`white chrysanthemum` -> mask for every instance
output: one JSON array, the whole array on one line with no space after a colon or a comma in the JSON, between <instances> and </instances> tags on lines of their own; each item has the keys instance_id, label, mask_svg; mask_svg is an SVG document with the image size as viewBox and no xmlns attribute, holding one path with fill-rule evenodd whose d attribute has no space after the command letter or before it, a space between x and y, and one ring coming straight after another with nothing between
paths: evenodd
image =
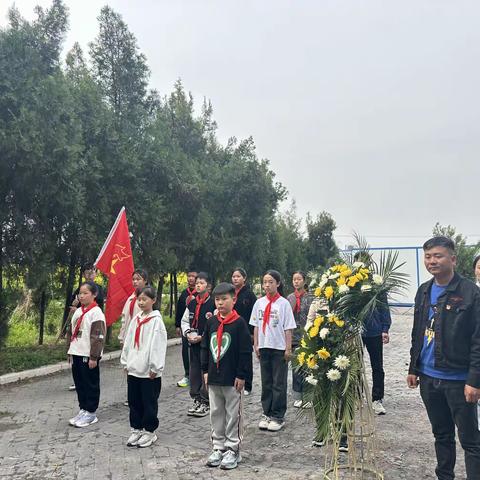
<instances>
[{"instance_id":1,"label":"white chrysanthemum","mask_svg":"<svg viewBox=\"0 0 480 480\"><path fill-rule=\"evenodd\" d=\"M331 280L332 280L336 279L340 277L340 273L336 273L331 275L327 278Z\"/></svg>"},{"instance_id":2,"label":"white chrysanthemum","mask_svg":"<svg viewBox=\"0 0 480 480\"><path fill-rule=\"evenodd\" d=\"M338 290L339 294L345 294L349 292L350 288L347 285L343 284L345 285L340 285Z\"/></svg>"},{"instance_id":3,"label":"white chrysanthemum","mask_svg":"<svg viewBox=\"0 0 480 480\"><path fill-rule=\"evenodd\" d=\"M326 279L322 279L319 284L319 287L322 288L328 283L328 278L324 278Z\"/></svg>"},{"instance_id":4,"label":"white chrysanthemum","mask_svg":"<svg viewBox=\"0 0 480 480\"><path fill-rule=\"evenodd\" d=\"M372 290L372 286L369 284L365 284L361 286L361 291L364 292L368 292L368 291Z\"/></svg>"},{"instance_id":5,"label":"white chrysanthemum","mask_svg":"<svg viewBox=\"0 0 480 480\"><path fill-rule=\"evenodd\" d=\"M358 262L354 262L352 266L355 269L364 268L365 266L366 265L362 262L356 261Z\"/></svg>"},{"instance_id":6,"label":"white chrysanthemum","mask_svg":"<svg viewBox=\"0 0 480 480\"><path fill-rule=\"evenodd\" d=\"M304 328L304 329L307 333L313 325L314 325L313 320L307 320L306 324Z\"/></svg>"},{"instance_id":7,"label":"white chrysanthemum","mask_svg":"<svg viewBox=\"0 0 480 480\"><path fill-rule=\"evenodd\" d=\"M334 361L334 366L341 370L343 370L347 369L350 365L350 361L348 357L344 355L340 355L336 357Z\"/></svg>"},{"instance_id":8,"label":"white chrysanthemum","mask_svg":"<svg viewBox=\"0 0 480 480\"><path fill-rule=\"evenodd\" d=\"M326 338L326 337L329 333L330 330L327 328L322 328L319 333L319 335L322 340Z\"/></svg>"},{"instance_id":9,"label":"white chrysanthemum","mask_svg":"<svg viewBox=\"0 0 480 480\"><path fill-rule=\"evenodd\" d=\"M339 380L341 377L341 372L337 369L331 369L327 371L326 375L329 380L333 382Z\"/></svg>"},{"instance_id":10,"label":"white chrysanthemum","mask_svg":"<svg viewBox=\"0 0 480 480\"><path fill-rule=\"evenodd\" d=\"M381 275L377 274L373 274L372 278L374 283L377 285L379 285L383 284L383 277Z\"/></svg>"},{"instance_id":11,"label":"white chrysanthemum","mask_svg":"<svg viewBox=\"0 0 480 480\"><path fill-rule=\"evenodd\" d=\"M310 375L305 378L305 379L309 384L314 385L314 386L318 384L318 380L312 375Z\"/></svg>"}]
</instances>

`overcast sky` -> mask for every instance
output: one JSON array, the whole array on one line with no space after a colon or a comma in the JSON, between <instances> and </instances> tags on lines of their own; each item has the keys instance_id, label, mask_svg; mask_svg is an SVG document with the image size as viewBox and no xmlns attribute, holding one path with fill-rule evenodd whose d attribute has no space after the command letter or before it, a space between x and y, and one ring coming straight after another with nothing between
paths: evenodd
<instances>
[{"instance_id":1,"label":"overcast sky","mask_svg":"<svg viewBox=\"0 0 480 480\"><path fill-rule=\"evenodd\" d=\"M459 0L401 1L252 0L248 1L112 0L107 3L122 15L148 59L152 73L151 86L167 95L178 77L200 105L204 96L212 100L220 138L254 136L260 158L268 158L278 178L297 202L300 215L328 210L337 222L339 244L345 243L353 230L366 236L372 245L421 244L436 222L453 225L472 240L480 239L480 158L480 99L479 95L480 75L480 2ZM89 0L68 0L71 27L65 46L66 50L77 40L85 49L97 32L96 16L104 2ZM20 0L15 3L25 17L32 18L33 5L49 6L50 0ZM10 1L0 0L0 15L3 26Z\"/></svg>"}]
</instances>

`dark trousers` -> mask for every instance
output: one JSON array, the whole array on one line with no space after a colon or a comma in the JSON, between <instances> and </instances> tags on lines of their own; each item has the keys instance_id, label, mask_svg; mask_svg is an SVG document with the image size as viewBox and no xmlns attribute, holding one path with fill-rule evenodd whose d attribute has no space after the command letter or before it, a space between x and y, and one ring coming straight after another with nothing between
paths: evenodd
<instances>
[{"instance_id":1,"label":"dark trousers","mask_svg":"<svg viewBox=\"0 0 480 480\"><path fill-rule=\"evenodd\" d=\"M75 355L72 355L72 374L78 398L80 408L89 412L92 413L96 412L99 404L100 392L100 378L99 361L97 362L97 366L91 370L88 366L88 362L89 358Z\"/></svg>"},{"instance_id":2,"label":"dark trousers","mask_svg":"<svg viewBox=\"0 0 480 480\"><path fill-rule=\"evenodd\" d=\"M285 351L267 348L261 348L260 353L261 379L262 387L261 401L264 414L269 417L279 420L283 420L287 409L287 386L288 364L285 360Z\"/></svg>"},{"instance_id":3,"label":"dark trousers","mask_svg":"<svg viewBox=\"0 0 480 480\"><path fill-rule=\"evenodd\" d=\"M252 368L250 373L245 379L245 390L250 392L252 391L253 383L253 368Z\"/></svg>"},{"instance_id":4,"label":"dark trousers","mask_svg":"<svg viewBox=\"0 0 480 480\"><path fill-rule=\"evenodd\" d=\"M480 479L480 433L478 425L477 403L467 403L464 394L465 382L461 381L442 380L423 375L420 378L420 393L430 421L435 439L435 447L437 460L436 475L439 480L451 480L455 478L454 471L456 459L455 426L457 426L459 439L465 454L465 460L467 480L475 480Z\"/></svg>"},{"instance_id":5,"label":"dark trousers","mask_svg":"<svg viewBox=\"0 0 480 480\"><path fill-rule=\"evenodd\" d=\"M372 401L382 400L384 396L384 378L385 376L383 366L383 342L381 334L380 336L368 337L362 337L362 340L369 354L372 371L372 379L373 383L372 388Z\"/></svg>"},{"instance_id":6,"label":"dark trousers","mask_svg":"<svg viewBox=\"0 0 480 480\"><path fill-rule=\"evenodd\" d=\"M129 374L127 378L128 386L128 400L130 412L129 418L131 427L138 430L143 429L150 432L154 432L158 427L159 423L158 416L158 400L161 389L161 376L154 379L146 378L139 378Z\"/></svg>"},{"instance_id":7,"label":"dark trousers","mask_svg":"<svg viewBox=\"0 0 480 480\"><path fill-rule=\"evenodd\" d=\"M185 377L189 378L189 362L190 364L189 357L189 343L186 337L182 336L182 357L185 375Z\"/></svg>"},{"instance_id":8,"label":"dark trousers","mask_svg":"<svg viewBox=\"0 0 480 480\"><path fill-rule=\"evenodd\" d=\"M201 369L200 353L201 351L200 344L189 345L190 361L189 377L190 383L190 394L191 398L200 402L208 405L209 401L208 394L205 386L204 381L203 375Z\"/></svg>"},{"instance_id":9,"label":"dark trousers","mask_svg":"<svg viewBox=\"0 0 480 480\"><path fill-rule=\"evenodd\" d=\"M305 383L303 369L298 370L294 368L292 368L292 388L295 393L294 397L297 401L298 400L302 399L302 396L304 388L304 381Z\"/></svg>"}]
</instances>

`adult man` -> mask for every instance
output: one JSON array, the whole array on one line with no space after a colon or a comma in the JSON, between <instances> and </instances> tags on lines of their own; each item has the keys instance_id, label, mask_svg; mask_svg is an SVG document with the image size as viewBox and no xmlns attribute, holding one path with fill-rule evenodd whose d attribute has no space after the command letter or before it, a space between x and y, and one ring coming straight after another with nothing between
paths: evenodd
<instances>
[{"instance_id":1,"label":"adult man","mask_svg":"<svg viewBox=\"0 0 480 480\"><path fill-rule=\"evenodd\" d=\"M423 246L425 268L434 276L431 280L421 285L416 294L410 365L407 380L408 388L416 388L419 382L421 396L427 411L434 435L437 461L436 474L439 480L453 480L456 456L455 447L455 425L457 426L460 442L465 452L467 480L480 480L480 433L478 423L476 403L480 398L480 291L474 283L462 277L454 271L456 263L455 246L451 239L440 236L428 240Z\"/></svg>"}]
</instances>

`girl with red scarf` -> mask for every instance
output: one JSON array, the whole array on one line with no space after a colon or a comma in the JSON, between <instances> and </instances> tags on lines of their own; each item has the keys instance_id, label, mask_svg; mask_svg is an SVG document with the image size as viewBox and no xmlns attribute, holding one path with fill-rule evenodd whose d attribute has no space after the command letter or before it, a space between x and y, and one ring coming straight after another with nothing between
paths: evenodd
<instances>
[{"instance_id":1,"label":"girl with red scarf","mask_svg":"<svg viewBox=\"0 0 480 480\"><path fill-rule=\"evenodd\" d=\"M299 346L305 327L310 306L313 300L313 296L307 292L305 287L306 275L301 271L295 271L292 277L292 284L294 288L294 292L290 294L287 298L292 308L297 328L293 331L292 346L294 350ZM303 403L303 398L304 376L301 370L292 369L292 384L294 401L293 406L296 408L307 408L312 405L307 402Z\"/></svg>"},{"instance_id":2,"label":"girl with red scarf","mask_svg":"<svg viewBox=\"0 0 480 480\"><path fill-rule=\"evenodd\" d=\"M292 350L292 332L296 326L292 309L289 302L282 295L283 288L280 273L274 270L269 270L264 274L262 284L266 295L257 300L254 306L250 320L250 324L254 326L254 349L260 361L262 388L261 400L262 400L263 415L259 423L259 428L263 430L277 431L284 427L284 418L287 407L287 386L288 364Z\"/></svg>"},{"instance_id":3,"label":"girl with red scarf","mask_svg":"<svg viewBox=\"0 0 480 480\"><path fill-rule=\"evenodd\" d=\"M141 312L133 318L126 334L121 356L121 362L127 374L128 394L128 402L130 409L130 418L131 434L127 441L127 446L148 447L158 439L155 432L159 425L158 416L158 400L161 389L161 377L164 368L167 344L167 333L160 312L152 309L156 299L156 291L151 287L145 287L139 293L137 300Z\"/></svg>"},{"instance_id":4,"label":"girl with red scarf","mask_svg":"<svg viewBox=\"0 0 480 480\"><path fill-rule=\"evenodd\" d=\"M95 282L83 282L80 287L78 295L81 307L76 310L71 319L71 329L67 340L69 341L68 358L72 366L72 374L78 398L80 410L77 415L69 420L70 425L81 428L97 422L96 411L98 407L100 394L100 381L99 362L103 349L106 329L105 316L95 300L98 291Z\"/></svg>"}]
</instances>

